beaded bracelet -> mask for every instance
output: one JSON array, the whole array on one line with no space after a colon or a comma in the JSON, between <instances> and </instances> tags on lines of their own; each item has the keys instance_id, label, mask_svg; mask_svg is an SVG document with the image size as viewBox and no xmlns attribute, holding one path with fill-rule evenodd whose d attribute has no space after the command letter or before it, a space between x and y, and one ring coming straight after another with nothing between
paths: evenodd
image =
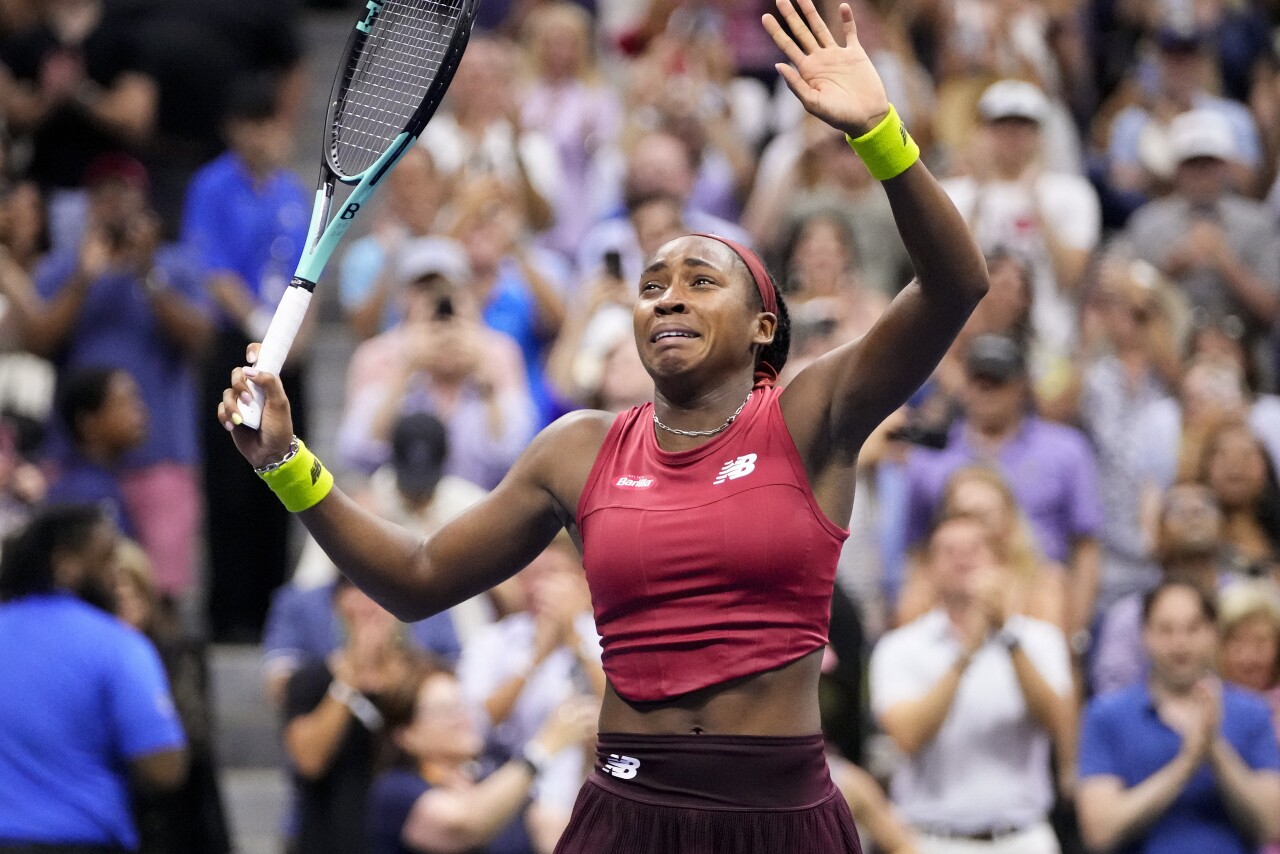
<instances>
[{"instance_id":1,"label":"beaded bracelet","mask_svg":"<svg viewBox=\"0 0 1280 854\"><path fill-rule=\"evenodd\" d=\"M254 470L260 478L267 484L290 512L300 512L312 507L328 495L334 484L334 477L296 435L291 442L289 452L278 462Z\"/></svg>"},{"instance_id":2,"label":"beaded bracelet","mask_svg":"<svg viewBox=\"0 0 1280 854\"><path fill-rule=\"evenodd\" d=\"M856 138L846 135L846 140L862 160L874 178L884 181L901 174L920 158L920 149L903 124L895 108L891 104L887 115L875 128Z\"/></svg>"}]
</instances>

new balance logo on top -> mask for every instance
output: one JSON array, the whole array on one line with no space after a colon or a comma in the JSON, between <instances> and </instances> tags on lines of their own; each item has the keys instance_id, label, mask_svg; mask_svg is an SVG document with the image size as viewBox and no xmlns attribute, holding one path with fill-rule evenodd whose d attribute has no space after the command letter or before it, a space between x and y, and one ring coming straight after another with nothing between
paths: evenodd
<instances>
[{"instance_id":1,"label":"new balance logo on top","mask_svg":"<svg viewBox=\"0 0 1280 854\"><path fill-rule=\"evenodd\" d=\"M618 779L634 779L641 762L631 757L611 754L602 770Z\"/></svg>"},{"instance_id":2,"label":"new balance logo on top","mask_svg":"<svg viewBox=\"0 0 1280 854\"><path fill-rule=\"evenodd\" d=\"M743 477L754 471L757 455L753 453L738 457L734 460L725 463L713 484L720 485L726 481Z\"/></svg>"},{"instance_id":3,"label":"new balance logo on top","mask_svg":"<svg viewBox=\"0 0 1280 854\"><path fill-rule=\"evenodd\" d=\"M623 475L616 480L615 486L619 487L637 489L645 489L654 485L655 479L649 476L639 476Z\"/></svg>"}]
</instances>

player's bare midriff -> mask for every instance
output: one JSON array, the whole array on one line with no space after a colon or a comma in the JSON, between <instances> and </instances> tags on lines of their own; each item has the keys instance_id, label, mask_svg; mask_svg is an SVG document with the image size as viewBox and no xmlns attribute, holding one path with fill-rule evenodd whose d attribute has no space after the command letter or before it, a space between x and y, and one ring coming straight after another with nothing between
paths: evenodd
<instances>
[{"instance_id":1,"label":"player's bare midriff","mask_svg":"<svg viewBox=\"0 0 1280 854\"><path fill-rule=\"evenodd\" d=\"M607 685L598 728L605 733L777 736L811 735L819 731L818 690L822 653L820 649L781 668L737 679L686 694L668 701L634 703L627 701Z\"/></svg>"}]
</instances>

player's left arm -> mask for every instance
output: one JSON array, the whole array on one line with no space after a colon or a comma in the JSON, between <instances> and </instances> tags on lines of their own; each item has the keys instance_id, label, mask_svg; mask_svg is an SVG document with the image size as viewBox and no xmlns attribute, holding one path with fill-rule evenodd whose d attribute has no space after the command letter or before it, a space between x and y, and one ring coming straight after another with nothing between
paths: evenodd
<instances>
[{"instance_id":1,"label":"player's left arm","mask_svg":"<svg viewBox=\"0 0 1280 854\"><path fill-rule=\"evenodd\" d=\"M985 262L963 219L943 189L918 160L896 176L882 181L901 235L915 268L916 277L894 300L872 329L861 339L833 350L799 373L781 400L786 422L812 474L830 464L851 465L863 441L884 418L898 408L930 376L988 287ZM765 18L766 28L794 66L779 64L779 71L809 112L855 139L878 126L891 109L881 80L859 42L850 6L840 5L845 45L840 47L809 0L797 0L804 17L786 0L776 2L794 37L786 35L772 15Z\"/></svg>"}]
</instances>

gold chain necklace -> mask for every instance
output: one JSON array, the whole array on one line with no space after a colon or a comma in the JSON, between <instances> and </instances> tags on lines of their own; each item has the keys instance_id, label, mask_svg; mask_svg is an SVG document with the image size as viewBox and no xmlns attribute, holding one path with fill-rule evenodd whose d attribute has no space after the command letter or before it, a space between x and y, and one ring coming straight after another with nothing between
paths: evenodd
<instances>
[{"instance_id":1,"label":"gold chain necklace","mask_svg":"<svg viewBox=\"0 0 1280 854\"><path fill-rule=\"evenodd\" d=\"M753 392L749 392L746 398L733 414L720 426L712 430L694 431L685 430L669 427L659 420L655 409L653 420L656 426L663 430L674 434L691 437L703 437L716 435L727 429L741 413L751 398Z\"/></svg>"}]
</instances>

